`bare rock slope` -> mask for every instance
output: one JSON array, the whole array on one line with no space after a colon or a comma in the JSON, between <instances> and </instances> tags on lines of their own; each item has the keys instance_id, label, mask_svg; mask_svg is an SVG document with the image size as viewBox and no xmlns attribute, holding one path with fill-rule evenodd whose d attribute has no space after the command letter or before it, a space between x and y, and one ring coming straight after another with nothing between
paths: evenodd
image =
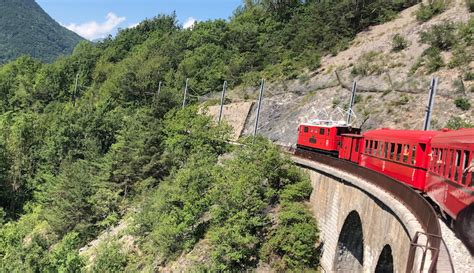
<instances>
[{"instance_id":1,"label":"bare rock slope","mask_svg":"<svg viewBox=\"0 0 474 273\"><path fill-rule=\"evenodd\" d=\"M355 79L358 83L358 96L355 109L357 116L354 126L360 126L364 129L386 127L402 129L422 129L430 81L434 77L439 77L439 83L431 128L436 129L443 128L452 117L459 117L468 122L473 122L473 108L464 111L456 107L455 100L461 98L474 104L474 81L462 79L464 71L458 68L451 69L446 66L433 73L427 73L421 68L415 73L409 72L428 46L420 42L420 33L445 22L466 22L474 15L469 12L462 0L450 2L448 9L425 23L419 23L413 13L420 7L414 6L401 12L395 20L371 28L359 34L348 49L335 56L327 56L323 58L321 67L316 71L308 72L295 80L271 83L266 87L259 132L280 144L291 145L296 141L296 129L298 124L314 118L316 112L323 110L330 113L339 106L343 108L349 102L351 85ZM399 52L392 51L392 37L400 33L408 42L408 47ZM235 101L245 97L256 98L258 89L234 90L230 96ZM255 103L244 129L244 134L252 134L256 109ZM441 52L446 65L452 57L451 52ZM361 66L369 72L364 75L354 73L354 69ZM470 62L468 69L473 70L474 62Z\"/></svg>"}]
</instances>

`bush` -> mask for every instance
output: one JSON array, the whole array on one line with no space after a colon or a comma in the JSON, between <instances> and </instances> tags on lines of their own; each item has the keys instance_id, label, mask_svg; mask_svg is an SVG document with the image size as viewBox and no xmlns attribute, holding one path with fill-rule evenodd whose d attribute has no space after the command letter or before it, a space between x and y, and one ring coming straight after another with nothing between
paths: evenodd
<instances>
[{"instance_id":1,"label":"bush","mask_svg":"<svg viewBox=\"0 0 474 273\"><path fill-rule=\"evenodd\" d=\"M384 71L385 59L386 59L382 52L374 51L370 51L365 53L358 59L358 63L354 64L354 65L350 73L355 76L356 75L366 76L375 74L379 75Z\"/></svg>"},{"instance_id":2,"label":"bush","mask_svg":"<svg viewBox=\"0 0 474 273\"><path fill-rule=\"evenodd\" d=\"M432 47L430 48L424 53L425 65L429 74L435 72L445 65L442 57L441 52L438 48Z\"/></svg>"},{"instance_id":3,"label":"bush","mask_svg":"<svg viewBox=\"0 0 474 273\"><path fill-rule=\"evenodd\" d=\"M455 103L456 107L464 111L466 111L470 109L471 105L468 99L464 98L457 98L455 101Z\"/></svg>"},{"instance_id":4,"label":"bush","mask_svg":"<svg viewBox=\"0 0 474 273\"><path fill-rule=\"evenodd\" d=\"M444 22L444 23L432 26L428 31L425 31L420 34L420 42L427 44L442 50L447 50L451 49L456 42L457 39L456 34L457 29L455 24L450 22Z\"/></svg>"},{"instance_id":5,"label":"bush","mask_svg":"<svg viewBox=\"0 0 474 273\"><path fill-rule=\"evenodd\" d=\"M126 267L128 262L128 258L121 248L120 244L116 243L107 242L99 247L96 259L92 269L93 272L123 272Z\"/></svg>"},{"instance_id":6,"label":"bush","mask_svg":"<svg viewBox=\"0 0 474 273\"><path fill-rule=\"evenodd\" d=\"M403 95L393 104L396 106L401 106L405 105L410 101L410 97L404 94L405 95Z\"/></svg>"},{"instance_id":7,"label":"bush","mask_svg":"<svg viewBox=\"0 0 474 273\"><path fill-rule=\"evenodd\" d=\"M470 12L474 12L474 0L466 0L466 4L468 9L469 9Z\"/></svg>"},{"instance_id":8,"label":"bush","mask_svg":"<svg viewBox=\"0 0 474 273\"><path fill-rule=\"evenodd\" d=\"M392 51L397 52L401 51L408 47L409 43L401 34L396 34L392 39Z\"/></svg>"},{"instance_id":9,"label":"bush","mask_svg":"<svg viewBox=\"0 0 474 273\"><path fill-rule=\"evenodd\" d=\"M318 230L314 219L303 203L287 203L283 205L278 217L279 219L278 227L270 234L270 239L263 245L261 253L262 258L273 265L277 270L285 271L288 270L300 270L304 271L305 268L315 268L319 262L317 250L314 245L318 238ZM279 257L279 259L270 259L275 256Z\"/></svg>"},{"instance_id":10,"label":"bush","mask_svg":"<svg viewBox=\"0 0 474 273\"><path fill-rule=\"evenodd\" d=\"M464 120L460 117L456 117L458 116L454 117L451 117L446 124L445 127L449 129L456 130L462 128L474 128L474 124L468 121Z\"/></svg>"},{"instance_id":11,"label":"bush","mask_svg":"<svg viewBox=\"0 0 474 273\"><path fill-rule=\"evenodd\" d=\"M446 8L447 4L445 0L433 0L427 5L421 3L419 9L415 12L416 18L417 20L421 22L425 22L429 20L436 15L442 13Z\"/></svg>"},{"instance_id":12,"label":"bush","mask_svg":"<svg viewBox=\"0 0 474 273\"><path fill-rule=\"evenodd\" d=\"M464 80L469 81L473 81L474 79L474 72L473 70L469 70L465 72L464 75Z\"/></svg>"}]
</instances>

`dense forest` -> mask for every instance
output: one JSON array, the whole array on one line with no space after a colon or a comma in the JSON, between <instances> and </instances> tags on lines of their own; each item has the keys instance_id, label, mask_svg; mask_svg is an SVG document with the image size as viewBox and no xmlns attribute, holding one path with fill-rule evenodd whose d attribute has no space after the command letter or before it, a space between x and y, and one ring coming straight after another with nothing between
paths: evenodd
<instances>
[{"instance_id":1,"label":"dense forest","mask_svg":"<svg viewBox=\"0 0 474 273\"><path fill-rule=\"evenodd\" d=\"M355 35L368 27L394 18L401 9L411 6L417 1L353 0L333 1L279 1L264 0L244 2L229 20L216 20L198 23L191 30L179 27L175 15L160 15L96 44L81 42L70 56L65 56L48 65L25 55L0 67L0 272L81 272L154 271L192 249L203 238L210 244L210 262L197 269L226 270L246 270L264 262L279 270L313 268L318 265L318 254L314 244L318 238L317 224L302 202L308 198L311 190L308 178L265 139L244 140L238 149L227 144L229 127L213 123L211 118L198 114L198 107L194 105L181 109L182 89L186 78L190 78L190 85L194 93L201 95L218 90L225 79L233 86L256 84L259 78L292 78L304 69L318 67L320 57L346 48ZM92 262L79 254L79 250L102 232L123 222L128 222L127 234L133 237L137 249L124 250L116 240L100 246ZM154 96L161 80L164 86L159 96Z\"/></svg>"},{"instance_id":2,"label":"dense forest","mask_svg":"<svg viewBox=\"0 0 474 273\"><path fill-rule=\"evenodd\" d=\"M69 55L77 44L84 39L75 33L65 28L55 21L33 0L0 0L0 64L16 58L22 55L29 55L46 62L51 62L61 55Z\"/></svg>"}]
</instances>

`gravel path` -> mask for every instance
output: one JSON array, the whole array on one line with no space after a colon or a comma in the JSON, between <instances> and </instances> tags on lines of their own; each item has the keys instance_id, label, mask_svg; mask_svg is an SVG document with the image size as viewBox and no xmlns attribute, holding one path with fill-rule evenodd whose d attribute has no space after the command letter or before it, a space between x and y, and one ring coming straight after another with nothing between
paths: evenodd
<instances>
[{"instance_id":1,"label":"gravel path","mask_svg":"<svg viewBox=\"0 0 474 273\"><path fill-rule=\"evenodd\" d=\"M441 228L444 241L445 241L452 259L455 268L455 272L460 273L465 273L474 272L474 257L470 255L468 251L461 241L454 235L454 232L449 229L443 221L439 220Z\"/></svg>"}]
</instances>

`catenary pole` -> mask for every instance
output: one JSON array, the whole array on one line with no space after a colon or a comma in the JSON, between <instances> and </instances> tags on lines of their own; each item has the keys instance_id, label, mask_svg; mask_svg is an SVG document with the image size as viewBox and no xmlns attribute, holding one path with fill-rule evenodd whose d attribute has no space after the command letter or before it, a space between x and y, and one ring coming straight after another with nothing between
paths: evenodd
<instances>
[{"instance_id":1,"label":"catenary pole","mask_svg":"<svg viewBox=\"0 0 474 273\"><path fill-rule=\"evenodd\" d=\"M431 81L429 92L428 103L426 109L425 119L424 124L424 128L423 128L425 131L430 130L431 120L434 103L435 98L438 84L438 78L433 78Z\"/></svg>"},{"instance_id":2,"label":"catenary pole","mask_svg":"<svg viewBox=\"0 0 474 273\"><path fill-rule=\"evenodd\" d=\"M255 140L258 130L258 126L259 122L260 114L262 103L264 90L265 80L263 79L262 78L261 83L259 97L258 105L257 110L256 118L255 122L254 135L254 140Z\"/></svg>"},{"instance_id":3,"label":"catenary pole","mask_svg":"<svg viewBox=\"0 0 474 273\"><path fill-rule=\"evenodd\" d=\"M347 120L347 123L349 126L352 120L353 106L354 106L357 89L357 83L358 82L354 81L352 87L352 93L349 108Z\"/></svg>"},{"instance_id":4,"label":"catenary pole","mask_svg":"<svg viewBox=\"0 0 474 273\"><path fill-rule=\"evenodd\" d=\"M187 77L186 82L184 93L183 105L182 108L184 109L186 105L186 101L187 97L188 89L189 77L188 79Z\"/></svg>"},{"instance_id":5,"label":"catenary pole","mask_svg":"<svg viewBox=\"0 0 474 273\"><path fill-rule=\"evenodd\" d=\"M224 81L222 94L221 99L221 103L219 115L218 119L218 123L220 123L222 119L224 103L225 103L225 97L227 86L227 81Z\"/></svg>"}]
</instances>

